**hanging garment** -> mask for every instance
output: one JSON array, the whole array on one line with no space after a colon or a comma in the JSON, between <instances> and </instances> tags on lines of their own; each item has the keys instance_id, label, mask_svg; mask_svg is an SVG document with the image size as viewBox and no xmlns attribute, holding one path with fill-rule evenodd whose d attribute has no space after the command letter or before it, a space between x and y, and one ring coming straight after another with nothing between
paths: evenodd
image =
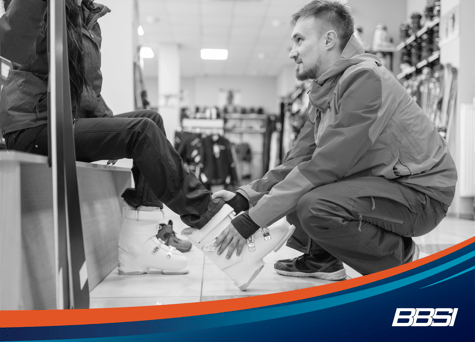
<instances>
[{"instance_id":1,"label":"hanging garment","mask_svg":"<svg viewBox=\"0 0 475 342\"><path fill-rule=\"evenodd\" d=\"M182 159L185 165L189 171L193 173L198 177L201 163L201 145L202 135L197 133L185 132L175 132L175 148Z\"/></svg>"},{"instance_id":2,"label":"hanging garment","mask_svg":"<svg viewBox=\"0 0 475 342\"><path fill-rule=\"evenodd\" d=\"M202 155L201 162L204 168L201 170L200 179L203 184L214 185L238 185L238 180L234 160L232 155L231 144L227 139L217 134L213 134L202 139L201 146L202 144Z\"/></svg>"}]
</instances>

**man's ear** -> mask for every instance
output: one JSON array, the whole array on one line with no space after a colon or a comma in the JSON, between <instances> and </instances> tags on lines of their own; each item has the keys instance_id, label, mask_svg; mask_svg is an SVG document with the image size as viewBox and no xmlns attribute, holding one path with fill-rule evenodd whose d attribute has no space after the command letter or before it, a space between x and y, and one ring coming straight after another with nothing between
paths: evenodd
<instances>
[{"instance_id":1,"label":"man's ear","mask_svg":"<svg viewBox=\"0 0 475 342\"><path fill-rule=\"evenodd\" d=\"M325 33L325 46L328 50L331 49L337 45L338 40L338 36L336 32L332 30L331 30Z\"/></svg>"}]
</instances>

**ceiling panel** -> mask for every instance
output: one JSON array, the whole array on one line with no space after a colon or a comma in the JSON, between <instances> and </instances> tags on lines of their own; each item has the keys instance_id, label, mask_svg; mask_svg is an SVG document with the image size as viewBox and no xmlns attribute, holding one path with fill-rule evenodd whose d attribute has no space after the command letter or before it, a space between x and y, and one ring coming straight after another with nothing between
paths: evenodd
<instances>
[{"instance_id":1,"label":"ceiling panel","mask_svg":"<svg viewBox=\"0 0 475 342\"><path fill-rule=\"evenodd\" d=\"M232 21L232 25L235 26L242 26L259 28L262 23L262 21L265 19L261 16L244 16L235 14L233 17Z\"/></svg>"},{"instance_id":2,"label":"ceiling panel","mask_svg":"<svg viewBox=\"0 0 475 342\"><path fill-rule=\"evenodd\" d=\"M232 24L233 20L233 16L231 15L208 15L204 14L200 16L200 23L205 26L229 26Z\"/></svg>"},{"instance_id":3,"label":"ceiling panel","mask_svg":"<svg viewBox=\"0 0 475 342\"><path fill-rule=\"evenodd\" d=\"M245 16L243 17L250 16L248 17L256 16L261 17L265 16L267 11L270 4L271 3L267 1L259 2L244 2L236 1L235 4L236 4L234 10L235 15L240 16Z\"/></svg>"},{"instance_id":4,"label":"ceiling panel","mask_svg":"<svg viewBox=\"0 0 475 342\"><path fill-rule=\"evenodd\" d=\"M190 26L194 26L199 27L201 24L200 18L195 16L186 16L180 17L182 16L170 16L170 25L171 25L175 28L185 28Z\"/></svg>"},{"instance_id":5,"label":"ceiling panel","mask_svg":"<svg viewBox=\"0 0 475 342\"><path fill-rule=\"evenodd\" d=\"M217 16L222 15L231 15L234 9L234 1L219 2L213 1L200 1L200 7L202 16L203 15L213 15Z\"/></svg>"},{"instance_id":6,"label":"ceiling panel","mask_svg":"<svg viewBox=\"0 0 475 342\"><path fill-rule=\"evenodd\" d=\"M201 29L202 35L203 33L203 38L207 38L205 37L210 36L228 37L229 33L229 29L225 26L219 27L215 26L211 27L207 26L202 26Z\"/></svg>"},{"instance_id":7,"label":"ceiling panel","mask_svg":"<svg viewBox=\"0 0 475 342\"><path fill-rule=\"evenodd\" d=\"M172 2L167 2L167 8L168 12L172 15L193 15L198 16L200 12L200 8L199 3L198 1L189 1L187 2L177 1L176 0Z\"/></svg>"},{"instance_id":8,"label":"ceiling panel","mask_svg":"<svg viewBox=\"0 0 475 342\"><path fill-rule=\"evenodd\" d=\"M146 34L138 39L141 45L151 46L157 55L159 43L176 43L180 45L181 68L183 76L210 74L216 75L220 73L238 75L263 74L268 75L273 73L277 75L283 66L290 63L287 48L291 46L290 37L291 29L289 23L291 15L301 8L307 0L225 0L139 0L139 19ZM227 48L230 56L226 62L214 61L201 61L199 54L199 48ZM152 72L156 75L157 59L145 61L145 73ZM265 57L260 60L259 55Z\"/></svg>"}]
</instances>

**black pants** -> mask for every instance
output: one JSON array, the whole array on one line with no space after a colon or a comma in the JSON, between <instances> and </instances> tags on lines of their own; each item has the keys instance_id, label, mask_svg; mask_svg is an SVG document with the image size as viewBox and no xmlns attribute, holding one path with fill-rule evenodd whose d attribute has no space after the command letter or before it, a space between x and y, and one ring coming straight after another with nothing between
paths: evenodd
<instances>
[{"instance_id":1,"label":"black pants","mask_svg":"<svg viewBox=\"0 0 475 342\"><path fill-rule=\"evenodd\" d=\"M164 202L171 210L180 215L183 222L191 227L200 228L204 226L225 203L221 200L214 202L211 198L211 192L205 189L193 174L188 173L183 166L181 158L167 139L160 114L150 110L141 110L133 112L117 115L112 118L96 118L80 119L75 123L74 132L75 137L76 157L78 161L89 162L104 160L128 158L134 159L132 171L136 185L136 189L127 189L122 196L130 206L137 207L141 205L161 207ZM9 149L44 155L48 155L48 132L47 125L10 133L4 136Z\"/></svg>"},{"instance_id":2,"label":"black pants","mask_svg":"<svg viewBox=\"0 0 475 342\"><path fill-rule=\"evenodd\" d=\"M329 184L313 189L299 200L296 211L287 216L287 220L297 228L287 243L288 246L307 254L316 254L329 253L352 267L363 275L373 273L398 266L404 263L412 245L412 237L422 236L433 230L447 214L448 206L431 198L425 194L408 187L398 182L379 177L364 177L344 180Z\"/></svg>"}]
</instances>

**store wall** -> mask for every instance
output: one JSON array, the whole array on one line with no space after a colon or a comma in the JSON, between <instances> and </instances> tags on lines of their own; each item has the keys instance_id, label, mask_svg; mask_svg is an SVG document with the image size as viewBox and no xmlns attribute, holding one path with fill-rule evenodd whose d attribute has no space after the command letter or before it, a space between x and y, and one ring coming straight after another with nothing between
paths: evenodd
<instances>
[{"instance_id":1,"label":"store wall","mask_svg":"<svg viewBox=\"0 0 475 342\"><path fill-rule=\"evenodd\" d=\"M410 15L415 12L418 12L423 15L425 6L427 5L428 0L407 0L407 5L406 20L409 21L410 19Z\"/></svg>"},{"instance_id":2,"label":"store wall","mask_svg":"<svg viewBox=\"0 0 475 342\"><path fill-rule=\"evenodd\" d=\"M218 101L218 93L220 88L233 89L237 89L241 90L242 106L249 107L262 107L268 112L274 114L278 112L278 103L279 99L277 89L277 78L273 77L246 77L210 76L208 77L195 78L187 77L181 78L182 100L182 105L193 108L196 106L216 106ZM145 78L144 81L150 103L152 107L157 107L158 103L158 83L157 78Z\"/></svg>"},{"instance_id":3,"label":"store wall","mask_svg":"<svg viewBox=\"0 0 475 342\"><path fill-rule=\"evenodd\" d=\"M228 89L239 90L241 94L241 105L245 107L263 107L267 113L278 113L277 81L276 77L228 76L206 76L208 77L182 78L182 84L181 88L186 92L190 103L194 106L216 106L218 103L218 96L220 89Z\"/></svg>"},{"instance_id":4,"label":"store wall","mask_svg":"<svg viewBox=\"0 0 475 342\"><path fill-rule=\"evenodd\" d=\"M150 103L151 108L158 108L158 78L156 77L146 77L148 78L144 78L144 87L147 92L147 98Z\"/></svg>"},{"instance_id":5,"label":"store wall","mask_svg":"<svg viewBox=\"0 0 475 342\"><path fill-rule=\"evenodd\" d=\"M126 112L134 110L134 88L133 65L133 55L137 45L136 38L136 31L137 33L135 18L136 9L134 0L101 0L101 3L110 8L111 12L106 15L99 20L103 38L101 50L102 56L102 65L101 69L103 77L103 82L102 95L115 114Z\"/></svg>"},{"instance_id":6,"label":"store wall","mask_svg":"<svg viewBox=\"0 0 475 342\"><path fill-rule=\"evenodd\" d=\"M182 98L182 102L183 106L187 106L191 108L195 108L197 99L196 100L195 91L195 78L182 78L181 80Z\"/></svg>"},{"instance_id":7,"label":"store wall","mask_svg":"<svg viewBox=\"0 0 475 342\"><path fill-rule=\"evenodd\" d=\"M295 72L295 65L288 65L283 68L280 73L277 79L277 93L279 97L283 97L287 96L292 93L295 89L301 82L296 79Z\"/></svg>"},{"instance_id":8,"label":"store wall","mask_svg":"<svg viewBox=\"0 0 475 342\"><path fill-rule=\"evenodd\" d=\"M349 0L348 3L352 10L352 14L354 17L356 26L363 26L363 39L371 46L372 44L374 32L378 24L382 24L387 25L389 36L392 37L395 44L399 44L399 27L402 21L405 21L407 16L407 7L405 1L383 0L374 1L362 0Z\"/></svg>"},{"instance_id":9,"label":"store wall","mask_svg":"<svg viewBox=\"0 0 475 342\"><path fill-rule=\"evenodd\" d=\"M449 148L460 173L460 162L464 157L461 153L461 145L467 142L460 140L460 133L462 128L460 122L460 104L465 103L472 104L475 93L474 85L475 65L475 48L473 42L473 36L475 29L475 1L471 0L441 0L441 17L457 6L461 7L459 11L460 16L459 20L460 26L459 30L460 34L446 43L441 45L441 63L445 65L450 64L458 69L457 111L453 123L449 138ZM469 197L459 197L459 188L457 188L456 196L449 210L449 214L460 217L468 218L472 217L474 199Z\"/></svg>"}]
</instances>

